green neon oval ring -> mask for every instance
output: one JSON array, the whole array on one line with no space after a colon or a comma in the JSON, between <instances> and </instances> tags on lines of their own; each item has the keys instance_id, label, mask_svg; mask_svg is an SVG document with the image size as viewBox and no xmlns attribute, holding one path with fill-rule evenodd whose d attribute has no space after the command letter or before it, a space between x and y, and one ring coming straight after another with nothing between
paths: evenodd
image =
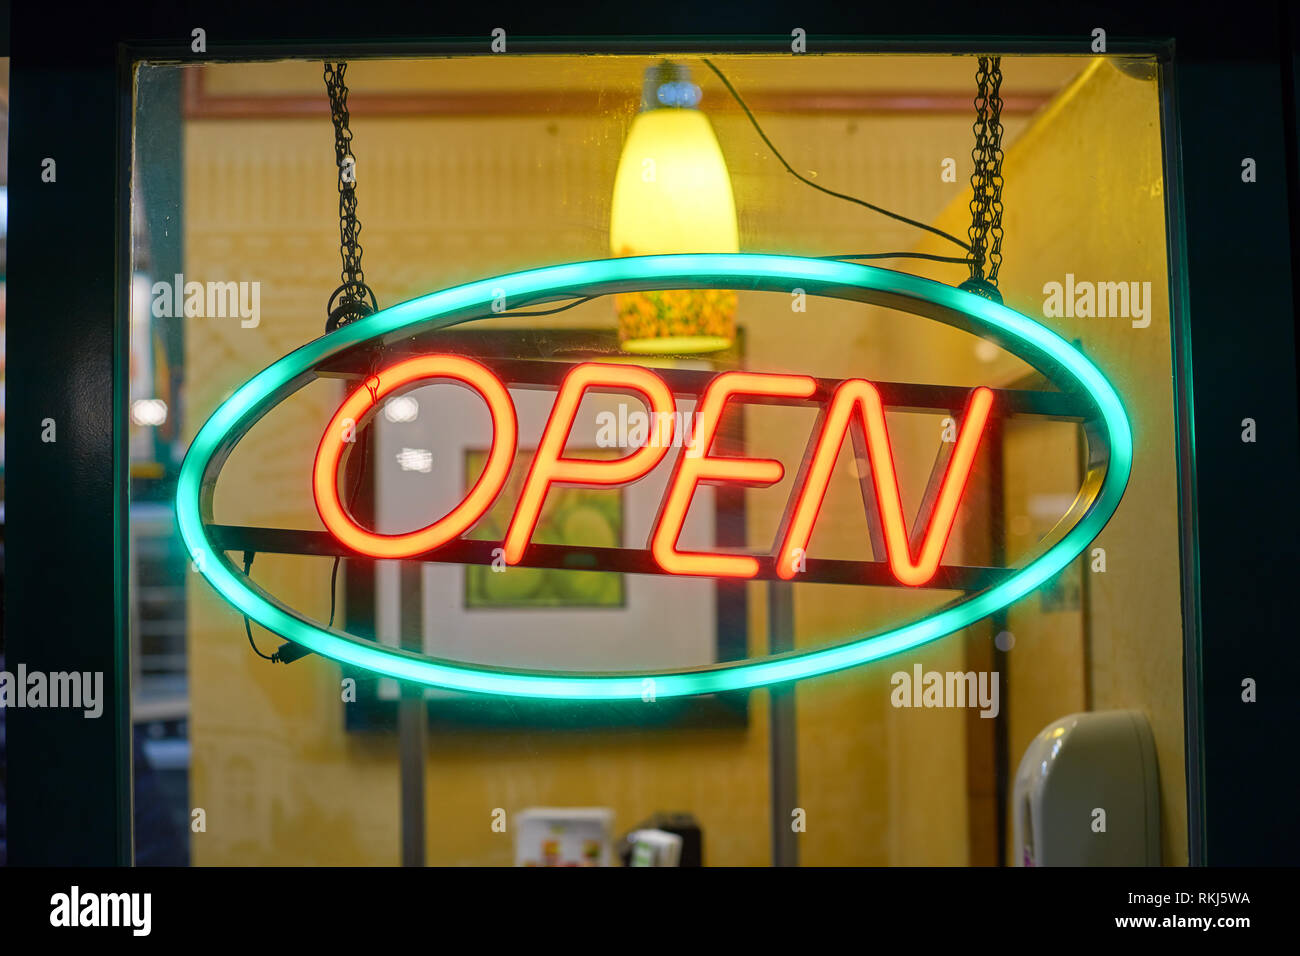
<instances>
[{"instance_id":1,"label":"green neon oval ring","mask_svg":"<svg viewBox=\"0 0 1300 956\"><path fill-rule=\"evenodd\" d=\"M385 309L304 345L257 374L220 405L195 436L180 471L176 502L179 530L198 570L227 601L260 625L323 656L393 678L460 691L535 698L605 700L641 698L651 679L655 697L686 696L758 687L820 675L894 655L959 630L1020 599L1058 573L1087 547L1116 510L1127 484L1132 464L1132 432L1123 404L1102 373L1076 349L1048 328L1002 305L951 287L904 273L839 261L761 254L696 254L623 258L565 264L496 277L435 292ZM437 659L363 640L311 621L286 606L243 575L224 553L215 551L205 534L217 473L235 444L268 409L316 377L317 366L351 349L487 317L503 295L509 309L584 295L680 288L720 288L790 292L797 287L813 295L877 304L945 322L996 342L1048 376L1057 386L1086 395L1095 413L1084 423L1091 458L1086 478L1072 508L1048 537L1051 546L995 585L906 624L826 648L684 670L640 673L561 674L477 666Z\"/></svg>"}]
</instances>

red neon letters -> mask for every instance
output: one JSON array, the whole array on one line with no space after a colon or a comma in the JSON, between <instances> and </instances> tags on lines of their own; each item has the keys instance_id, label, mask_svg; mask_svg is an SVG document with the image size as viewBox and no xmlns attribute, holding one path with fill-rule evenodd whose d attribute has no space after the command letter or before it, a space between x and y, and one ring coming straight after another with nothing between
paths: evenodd
<instances>
[{"instance_id":1,"label":"red neon letters","mask_svg":"<svg viewBox=\"0 0 1300 956\"><path fill-rule=\"evenodd\" d=\"M675 406L672 394L660 378L646 368L584 362L571 370L565 378L554 405L507 534L504 547L506 564L518 564L532 535L550 484L607 485L627 484L642 478L659 464L671 444ZM593 385L638 391L648 400L651 420L657 432L648 443L627 456L616 460L588 460L564 458L562 454L572 428L584 392Z\"/></svg>"},{"instance_id":2,"label":"red neon letters","mask_svg":"<svg viewBox=\"0 0 1300 956\"><path fill-rule=\"evenodd\" d=\"M313 490L318 511L327 529L353 551L379 558L404 558L432 551L465 533L487 510L503 488L517 448L518 430L515 408L505 385L485 366L463 356L433 355L402 361L378 373L346 399L329 424L319 446L313 470ZM415 383L449 379L473 389L485 401L493 421L492 443L484 471L465 499L445 516L422 530L381 536L359 527L339 500L338 473L345 445L382 399ZM572 367L562 382L503 543L506 564L522 562L551 485L616 486L640 480L658 466L672 445L676 406L672 392L658 375L644 367L586 362ZM972 392L926 525L910 542L882 401L876 387L854 378L837 385L808 461L802 485L795 493L775 559L776 574L788 580L798 572L845 437L855 422L869 460L874 497L891 572L902 585L919 586L929 581L939 567L993 402L992 390L981 387ZM760 560L750 555L678 551L677 543L697 486L705 482L768 486L781 481L785 470L778 460L713 456L711 452L724 409L733 397L751 396L810 401L818 386L810 376L727 371L712 379L700 400L694 434L683 442L650 542L653 559L666 573L750 579L760 572ZM645 401L654 432L643 446L616 460L566 458L564 452L584 394L589 390L633 392Z\"/></svg>"},{"instance_id":3,"label":"red neon letters","mask_svg":"<svg viewBox=\"0 0 1300 956\"><path fill-rule=\"evenodd\" d=\"M658 565L670 573L745 578L756 576L759 566L753 556L677 552L676 547L696 486L702 481L725 481L754 486L766 486L779 482L785 473L781 462L769 459L714 458L709 454L724 407L733 394L806 398L815 392L816 384L811 377L737 372L726 372L714 379L705 393L689 452L680 456L652 537L652 552Z\"/></svg>"},{"instance_id":4,"label":"red neon letters","mask_svg":"<svg viewBox=\"0 0 1300 956\"><path fill-rule=\"evenodd\" d=\"M435 549L467 531L490 507L507 479L517 446L517 422L515 408L503 383L485 367L464 357L434 354L400 362L381 371L350 395L331 420L319 445L313 469L313 491L317 509L327 528L338 540L355 551L378 558L403 558ZM337 475L345 443L352 442L361 423L376 410L379 401L399 389L419 381L441 379L459 382L477 391L487 404L493 420L493 440L484 472L464 501L443 518L418 531L395 535L377 535L359 527L345 510L339 496Z\"/></svg>"},{"instance_id":5,"label":"red neon letters","mask_svg":"<svg viewBox=\"0 0 1300 956\"><path fill-rule=\"evenodd\" d=\"M972 393L917 558L912 558L898 482L881 399L874 385L862 380L847 380L837 387L783 542L778 553L777 574L787 580L796 574L798 557L804 553L826 491L832 469L856 408L861 413L873 486L892 574L903 584L917 586L926 583L936 572L955 520L956 510L971 470L978 445L992 406L992 391L981 386Z\"/></svg>"}]
</instances>

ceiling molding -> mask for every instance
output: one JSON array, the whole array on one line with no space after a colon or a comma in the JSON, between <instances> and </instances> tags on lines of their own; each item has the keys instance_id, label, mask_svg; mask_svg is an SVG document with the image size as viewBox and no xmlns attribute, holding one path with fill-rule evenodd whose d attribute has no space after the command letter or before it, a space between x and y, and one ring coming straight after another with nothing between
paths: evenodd
<instances>
[{"instance_id":1,"label":"ceiling molding","mask_svg":"<svg viewBox=\"0 0 1300 956\"><path fill-rule=\"evenodd\" d=\"M545 91L521 89L496 91L351 92L349 96L349 111L359 115L388 117L590 115L609 109L609 95L596 90ZM973 91L814 89L802 90L778 89L747 92L746 102L759 113L803 113L823 115L954 115L973 114ZM326 117L331 112L325 95L284 93L260 94L217 94L207 91L207 68L199 66L183 70L183 116L191 120L246 120ZM1035 112L1055 94L1049 90L1004 95L1003 115L1026 115ZM726 109L736 109L729 100Z\"/></svg>"}]
</instances>

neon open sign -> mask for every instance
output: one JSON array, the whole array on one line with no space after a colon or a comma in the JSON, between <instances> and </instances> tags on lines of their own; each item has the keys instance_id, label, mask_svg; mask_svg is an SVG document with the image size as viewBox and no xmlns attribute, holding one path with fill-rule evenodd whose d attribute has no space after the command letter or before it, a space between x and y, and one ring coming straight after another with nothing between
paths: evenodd
<instances>
[{"instance_id":1,"label":"neon open sign","mask_svg":"<svg viewBox=\"0 0 1300 956\"><path fill-rule=\"evenodd\" d=\"M653 679L655 697L712 693L805 678L893 655L960 629L1019 599L1056 575L1089 544L1117 508L1131 471L1132 435L1121 401L1099 370L1082 354L1046 327L999 304L916 276L844 262L784 256L701 254L623 258L562 265L502 276L437 292L373 314L299 348L249 380L218 408L193 440L178 481L177 510L180 532L201 574L232 604L264 627L320 654L391 677L457 690L519 696L580 699L637 699ZM1037 553L973 593L923 618L827 648L677 671L609 674L551 673L469 665L388 647L322 625L283 604L242 573L227 554L211 512L217 474L234 445L269 409L340 360L372 346L494 315L491 307L503 294L512 308L567 298L642 290L687 288L792 291L887 306L972 331L1006 348L1046 375L1077 413L1088 442L1088 467L1079 495ZM805 376L733 372L710 378L702 389L692 445L699 454L679 454L650 547L655 572L733 577L795 577L840 446L853 426L866 442L876 509L893 580L908 585L924 585L935 575L985 424L996 411L997 392L982 387L965 394L962 425L917 548L909 546L884 416L883 384L854 379L828 384ZM321 442L312 478L317 507L329 531L354 552L392 558L461 559L480 543L459 538L496 499L515 453L517 426L506 382L479 362L434 351L386 368L343 402ZM493 417L493 442L483 473L462 502L430 526L400 535L377 535L357 525L339 502L337 479L344 419L362 421L378 399L416 383L451 378L477 390ZM708 443L728 402L748 400L823 403L824 412L774 556L679 552L676 537L700 481L773 484L784 474L780 461L713 456ZM547 492L554 483L623 484L643 475L660 462L673 442L663 433L619 459L595 461L565 457L564 448L582 394L589 389L632 391L655 413L674 409L674 389L648 368L585 363L570 368L560 382L549 421L503 544L507 563L527 563L550 546L528 543ZM676 415L655 415L657 429L672 429Z\"/></svg>"},{"instance_id":2,"label":"neon open sign","mask_svg":"<svg viewBox=\"0 0 1300 956\"><path fill-rule=\"evenodd\" d=\"M354 552L378 558L408 558L432 552L462 535L484 515L504 487L517 447L517 415L506 385L486 366L464 356L437 354L405 360L376 373L344 401L325 431L315 459L312 482L317 509L327 529ZM338 469L357 423L367 419L387 396L416 384L442 379L457 382L476 391L491 415L492 442L483 473L464 499L446 515L422 529L395 535L380 535L360 527L347 512L339 496ZM573 367L563 379L502 545L506 565L521 564L551 485L615 486L638 481L658 466L675 440L676 401L668 385L649 368L584 362ZM916 586L927 583L937 570L994 401L989 388L973 390L917 554L912 553L881 396L874 384L855 378L840 383L833 391L800 488L792 501L775 564L778 576L789 579L799 571L838 455L856 415L867 446L873 489L891 572L900 583ZM678 542L695 491L702 482L727 482L757 487L776 485L786 473L781 461L710 454L728 402L749 398L783 401L811 401L819 389L811 376L731 371L713 377L704 392L689 452L679 455L650 542L656 568L666 573L741 578L755 578L761 566L756 556L679 551ZM626 456L609 461L565 457L564 450L586 391L613 388L634 393L646 402L654 429L649 440Z\"/></svg>"}]
</instances>

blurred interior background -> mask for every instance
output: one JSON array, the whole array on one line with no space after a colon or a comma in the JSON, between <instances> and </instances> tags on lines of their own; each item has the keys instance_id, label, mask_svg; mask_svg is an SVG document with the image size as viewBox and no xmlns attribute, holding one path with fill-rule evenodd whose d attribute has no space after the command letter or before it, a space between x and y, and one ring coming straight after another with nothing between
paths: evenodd
<instances>
[{"instance_id":1,"label":"blurred interior background","mask_svg":"<svg viewBox=\"0 0 1300 956\"><path fill-rule=\"evenodd\" d=\"M1077 712L1135 708L1149 721L1159 762L1161 859L1187 862L1175 432L1158 84L1149 60L1003 56L1005 237L1000 288L1008 306L1047 323L1104 369L1128 404L1137 450L1127 497L1099 539L1106 570L1092 570L1092 552L1004 615L897 657L798 684L792 724L797 762L773 767L767 690L720 709L684 705L655 720L553 707L503 712L433 694L424 756L425 854L431 864L511 864L515 835L493 829L493 812L542 807L604 807L618 835L663 812L689 813L700 829L707 865L769 864L772 774L788 774L807 821L798 860L819 865L1000 864L1013 860L1009 777L1032 738L1055 719ZM131 591L138 863L395 864L402 842L395 687L364 678L357 704L340 700L341 667L316 657L273 667L250 652L240 617L189 569L171 508L176 473L194 432L239 383L324 330L326 300L339 283L338 169L320 62L140 66L136 79L131 399ZM347 68L365 275L383 307L473 278L610 255L615 181L654 56L508 56L358 61ZM970 222L975 56L720 56L713 58L794 170L815 182L965 237ZM686 582L552 582L515 594L483 594L461 567L403 572L347 560L339 589L343 619L376 632L413 616L425 649L498 660L573 655L634 668L768 653L767 585L753 581L730 596ZM885 309L813 297L796 313L787 295L740 291L726 349L643 362L955 385L1033 386L1025 364L972 335ZM941 238L810 189L786 172L718 78L695 57L683 57L730 180L740 250L820 256L898 251L954 255ZM996 448L982 450L947 557L973 564L1029 556L1080 487L1082 444L1076 425L1029 419L1009 425ZM319 530L308 478L320 431L343 396L341 383L319 381L283 403L232 454L215 498L218 521ZM455 450L434 389L420 396L416 415L378 423L374 508L409 520L444 511L429 475L472 477L471 447ZM809 584L794 589L794 646L824 646L925 613L956 598L954 592ZM787 461L782 483L708 505L739 520L747 546L765 551L779 524L813 415L751 406L742 418L746 454ZM503 320L505 349L535 358L537 338L577 351L618 340L616 304L604 297L552 316ZM1000 670L1000 712L892 707L893 673ZM1079 280L1151 282L1149 328L1119 318L1043 317L1045 283ZM870 551L852 454L843 452L809 553L864 560ZM260 283L260 321L156 314L156 288L182 280ZM258 555L253 577L284 601L324 621L331 605L328 558ZM890 416L908 513L918 506L943 429L941 414ZM564 503L602 520L563 534L629 537L649 506L632 496ZM906 258L877 264L955 285L968 275L962 265ZM194 808L206 811L206 830L192 829Z\"/></svg>"}]
</instances>

